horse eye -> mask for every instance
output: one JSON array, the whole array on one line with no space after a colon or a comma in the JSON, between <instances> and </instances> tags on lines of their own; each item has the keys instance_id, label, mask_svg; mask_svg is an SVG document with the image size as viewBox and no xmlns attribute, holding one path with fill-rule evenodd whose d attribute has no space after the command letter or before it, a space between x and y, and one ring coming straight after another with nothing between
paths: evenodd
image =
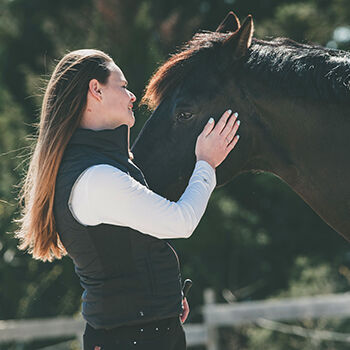
<instances>
[{"instance_id":1,"label":"horse eye","mask_svg":"<svg viewBox=\"0 0 350 350\"><path fill-rule=\"evenodd\" d=\"M192 113L188 112L182 112L178 114L177 118L180 120L186 120L190 119L193 115Z\"/></svg>"}]
</instances>

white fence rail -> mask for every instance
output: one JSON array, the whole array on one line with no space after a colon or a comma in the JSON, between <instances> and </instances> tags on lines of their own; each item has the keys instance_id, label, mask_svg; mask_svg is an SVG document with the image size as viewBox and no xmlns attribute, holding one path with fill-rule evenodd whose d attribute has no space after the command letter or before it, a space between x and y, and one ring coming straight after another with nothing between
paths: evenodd
<instances>
[{"instance_id":1,"label":"white fence rail","mask_svg":"<svg viewBox=\"0 0 350 350\"><path fill-rule=\"evenodd\" d=\"M272 320L284 320L307 319L325 317L334 317L341 318L350 316L350 294L342 294L338 295L328 295L309 297L261 301L242 302L234 304L217 304L207 305L203 310L207 324L216 326L241 325L254 322L261 318Z\"/></svg>"},{"instance_id":2,"label":"white fence rail","mask_svg":"<svg viewBox=\"0 0 350 350\"><path fill-rule=\"evenodd\" d=\"M53 338L79 336L83 333L84 323L82 319L74 319L71 317L55 317L57 318L47 319L23 320L0 321L0 343L15 341L22 342L34 340Z\"/></svg>"},{"instance_id":3,"label":"white fence rail","mask_svg":"<svg viewBox=\"0 0 350 350\"><path fill-rule=\"evenodd\" d=\"M350 317L350 293L288 299L262 301L242 302L234 304L214 304L214 294L210 291L205 291L205 304L203 307L204 324L187 324L184 326L189 347L197 345L206 345L208 350L218 350L217 327L222 326L235 326L259 322L260 319L274 320L310 319L314 318L327 317L345 318ZM76 319L69 317L58 317L53 319L15 320L0 321L0 343L13 342L22 342L43 339L66 337L76 337L81 341L84 325L83 319Z\"/></svg>"}]
</instances>

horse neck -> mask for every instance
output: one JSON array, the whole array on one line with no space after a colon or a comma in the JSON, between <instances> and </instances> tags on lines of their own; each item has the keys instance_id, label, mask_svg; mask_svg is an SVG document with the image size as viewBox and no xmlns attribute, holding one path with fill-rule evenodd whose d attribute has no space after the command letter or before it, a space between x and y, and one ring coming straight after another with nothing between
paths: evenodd
<instances>
[{"instance_id":1,"label":"horse neck","mask_svg":"<svg viewBox=\"0 0 350 350\"><path fill-rule=\"evenodd\" d=\"M314 101L303 98L282 97L280 92L272 92L261 86L258 94L256 88L248 92L257 116L261 123L255 136L253 156L249 166L273 173L282 179L297 193L331 226L349 239L350 235L350 224L348 219L350 212L350 190L347 182L350 177L350 167L348 159L348 151L350 147L350 140L348 136L350 132L349 107L321 101Z\"/></svg>"}]
</instances>

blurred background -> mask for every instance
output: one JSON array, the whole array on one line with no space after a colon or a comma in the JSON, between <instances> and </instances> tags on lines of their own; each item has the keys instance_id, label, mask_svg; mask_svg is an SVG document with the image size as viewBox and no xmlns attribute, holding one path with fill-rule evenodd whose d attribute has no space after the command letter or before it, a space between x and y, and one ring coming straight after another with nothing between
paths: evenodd
<instances>
[{"instance_id":1,"label":"blurred background","mask_svg":"<svg viewBox=\"0 0 350 350\"><path fill-rule=\"evenodd\" d=\"M242 19L252 13L255 24L255 37L266 39L279 36L285 36L300 42L312 42L325 46L347 50L350 46L350 2L346 0L92 0L0 0L0 320L25 319L79 314L81 289L70 258L52 263L38 262L16 248L17 242L12 236L16 225L11 221L18 216L17 187L26 168L31 144L30 137L36 132L32 124L38 122L43 92L55 64L67 51L83 48L96 48L108 52L123 70L129 82L129 87L140 100L145 86L153 71L198 30L214 30L230 9ZM190 277L194 282L189 298L191 313L187 322L202 322L201 308L204 288L214 288L219 303L346 292L350 288L350 247L344 239L329 227L283 182L269 174L244 174L228 185L215 191L210 201L207 212L191 239L173 241L179 254L184 278ZM271 349L349 349L349 344L330 341L316 342L310 339L276 332L253 326L220 328L220 349ZM292 322L305 328L348 333L350 320L327 319ZM0 344L0 349L18 349L31 350L50 345L50 340L23 344ZM143 106L135 112L137 122L131 133L133 140L150 114Z\"/></svg>"}]
</instances>

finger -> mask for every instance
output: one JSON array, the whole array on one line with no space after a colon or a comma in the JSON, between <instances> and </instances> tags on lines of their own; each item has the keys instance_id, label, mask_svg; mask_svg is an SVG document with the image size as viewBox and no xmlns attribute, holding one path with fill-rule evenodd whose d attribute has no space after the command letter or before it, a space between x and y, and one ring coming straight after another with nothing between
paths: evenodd
<instances>
[{"instance_id":1,"label":"finger","mask_svg":"<svg viewBox=\"0 0 350 350\"><path fill-rule=\"evenodd\" d=\"M184 298L183 298L181 303L182 305L181 304L182 308L182 312L180 314L181 318L182 317L185 311L185 309Z\"/></svg>"},{"instance_id":2,"label":"finger","mask_svg":"<svg viewBox=\"0 0 350 350\"><path fill-rule=\"evenodd\" d=\"M206 136L208 136L210 134L214 127L215 126L214 119L215 118L211 117L210 118L204 127L203 131L202 131L201 135Z\"/></svg>"},{"instance_id":3,"label":"finger","mask_svg":"<svg viewBox=\"0 0 350 350\"><path fill-rule=\"evenodd\" d=\"M234 123L234 127L231 127L230 132L225 136L227 137L225 137L228 142L228 143L232 142L233 139L237 131L240 124L240 120L237 120L235 124Z\"/></svg>"},{"instance_id":4,"label":"finger","mask_svg":"<svg viewBox=\"0 0 350 350\"><path fill-rule=\"evenodd\" d=\"M231 109L229 109L225 111L217 123L215 128L214 130L219 134L221 133L224 128L226 124L228 119L232 112Z\"/></svg>"},{"instance_id":5,"label":"finger","mask_svg":"<svg viewBox=\"0 0 350 350\"><path fill-rule=\"evenodd\" d=\"M239 134L238 136L237 134L232 141L232 142L228 144L227 148L226 149L228 154L234 147L235 147L237 143L240 138Z\"/></svg>"},{"instance_id":6,"label":"finger","mask_svg":"<svg viewBox=\"0 0 350 350\"><path fill-rule=\"evenodd\" d=\"M182 315L181 313L181 323L184 323L186 321L188 314L189 313L184 311Z\"/></svg>"},{"instance_id":7,"label":"finger","mask_svg":"<svg viewBox=\"0 0 350 350\"><path fill-rule=\"evenodd\" d=\"M185 296L182 301L182 305L183 311L181 315L181 320L184 322L186 319L188 315L189 311L189 306L187 300L187 299Z\"/></svg>"},{"instance_id":8,"label":"finger","mask_svg":"<svg viewBox=\"0 0 350 350\"><path fill-rule=\"evenodd\" d=\"M238 117L238 113L236 112L232 114L231 115L226 124L220 135L221 135L225 137L229 134L234 126L236 121Z\"/></svg>"},{"instance_id":9,"label":"finger","mask_svg":"<svg viewBox=\"0 0 350 350\"><path fill-rule=\"evenodd\" d=\"M183 319L183 323L187 320L189 313L189 311L188 308L184 315Z\"/></svg>"},{"instance_id":10,"label":"finger","mask_svg":"<svg viewBox=\"0 0 350 350\"><path fill-rule=\"evenodd\" d=\"M189 312L189 306L186 298L184 298L183 301L183 312L181 316L181 321L183 324L186 320L188 316Z\"/></svg>"},{"instance_id":11,"label":"finger","mask_svg":"<svg viewBox=\"0 0 350 350\"><path fill-rule=\"evenodd\" d=\"M189 305L186 297L184 297L183 302L184 300L184 304L185 310L187 313L188 315L189 311Z\"/></svg>"}]
</instances>

